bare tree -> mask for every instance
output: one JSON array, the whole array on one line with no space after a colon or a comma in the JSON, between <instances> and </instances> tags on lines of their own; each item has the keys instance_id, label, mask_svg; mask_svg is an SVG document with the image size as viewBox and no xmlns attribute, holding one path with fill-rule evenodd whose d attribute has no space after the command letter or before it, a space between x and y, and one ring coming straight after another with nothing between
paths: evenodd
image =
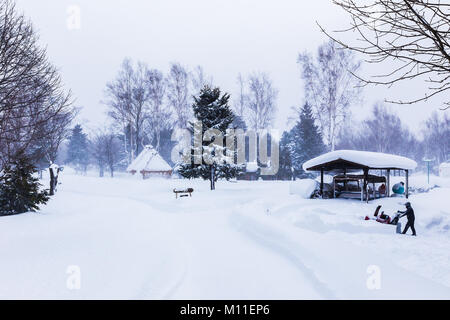
<instances>
[{"instance_id":1,"label":"bare tree","mask_svg":"<svg viewBox=\"0 0 450 320\"><path fill-rule=\"evenodd\" d=\"M402 122L398 115L380 103L376 103L373 107L371 116L365 120L347 127L341 131L337 140L337 144L340 149L353 149L394 154L406 156L420 161L423 154L423 149L421 144L406 126Z\"/></svg>"},{"instance_id":2,"label":"bare tree","mask_svg":"<svg viewBox=\"0 0 450 320\"><path fill-rule=\"evenodd\" d=\"M112 177L114 177L114 173L116 166L120 161L120 142L116 135L112 133L109 133L105 135L105 156L106 164L109 170L111 178Z\"/></svg>"},{"instance_id":3,"label":"bare tree","mask_svg":"<svg viewBox=\"0 0 450 320\"><path fill-rule=\"evenodd\" d=\"M249 127L256 131L269 128L275 116L276 108L276 102L278 91L274 88L271 80L266 73L253 73L248 80L248 90L245 101L246 103L246 117Z\"/></svg>"},{"instance_id":4,"label":"bare tree","mask_svg":"<svg viewBox=\"0 0 450 320\"><path fill-rule=\"evenodd\" d=\"M428 87L423 96L410 99L389 102L401 104L410 104L425 100L439 94L445 94L450 88L450 3L439 0L334 0L333 2L349 13L352 22L350 27L340 32L352 32L359 37L358 44L349 44L331 35L321 28L329 37L344 47L366 55L370 63L384 63L390 67L391 71L385 74L379 74L370 79L359 78L366 84L378 84L390 86L396 83L416 78L428 82ZM450 101L445 101L445 108L450 108Z\"/></svg>"},{"instance_id":5,"label":"bare tree","mask_svg":"<svg viewBox=\"0 0 450 320\"><path fill-rule=\"evenodd\" d=\"M125 59L122 64L121 68L115 80L107 84L106 90L105 94L107 98L104 103L109 107L108 115L115 121L117 125L124 129L124 147L125 151L128 155L128 162L130 163L134 158L134 147L133 130L131 126L132 120L131 114L132 104L133 72L134 74L130 59ZM129 130L130 139L127 141L127 134Z\"/></svg>"},{"instance_id":6,"label":"bare tree","mask_svg":"<svg viewBox=\"0 0 450 320\"><path fill-rule=\"evenodd\" d=\"M450 117L446 114L440 115L435 111L425 122L424 139L427 157L434 158L439 163L450 160Z\"/></svg>"},{"instance_id":7,"label":"bare tree","mask_svg":"<svg viewBox=\"0 0 450 320\"><path fill-rule=\"evenodd\" d=\"M190 104L189 83L189 74L185 68L181 64L177 63L172 63L169 73L167 77L167 96L169 104L175 113L177 127L182 129L186 128L189 120L192 116L192 112Z\"/></svg>"},{"instance_id":8,"label":"bare tree","mask_svg":"<svg viewBox=\"0 0 450 320\"><path fill-rule=\"evenodd\" d=\"M212 87L213 83L213 80L211 76L207 76L204 71L202 67L200 65L195 68L191 74L192 87L193 87L194 94L198 94L202 88L203 89L205 85L206 86Z\"/></svg>"},{"instance_id":9,"label":"bare tree","mask_svg":"<svg viewBox=\"0 0 450 320\"><path fill-rule=\"evenodd\" d=\"M378 103L374 105L371 118L364 121L362 135L367 137L368 147L373 151L385 153L400 153L404 137L402 131L406 131L401 128L403 127L400 119L396 114L389 112L387 108L381 104Z\"/></svg>"},{"instance_id":10,"label":"bare tree","mask_svg":"<svg viewBox=\"0 0 450 320\"><path fill-rule=\"evenodd\" d=\"M70 92L65 92L59 75L55 67L47 60L46 51L38 45L38 37L31 24L22 14L18 14L12 1L4 0L0 2L0 160L2 165L12 159L18 154L24 154L32 158L35 163L40 161L44 156L49 160L56 158L55 152L65 134L65 130L72 119L75 111L72 106Z\"/></svg>"},{"instance_id":11,"label":"bare tree","mask_svg":"<svg viewBox=\"0 0 450 320\"><path fill-rule=\"evenodd\" d=\"M134 121L133 125L135 130L136 148L136 156L140 153L143 148L143 134L144 122L146 118L148 118L151 109L150 102L150 94L148 85L146 77L148 69L146 65L142 63L138 63L137 68L135 71L134 80L134 85L132 93L132 99L134 107L131 114Z\"/></svg>"},{"instance_id":12,"label":"bare tree","mask_svg":"<svg viewBox=\"0 0 450 320\"><path fill-rule=\"evenodd\" d=\"M336 137L350 111L350 107L357 101L360 94L359 81L351 74L358 70L360 66L360 62L355 62L352 52L348 50L342 50L332 40L319 46L316 62L309 53L299 54L298 61L302 68L302 77L304 81L306 100L310 103L319 122L321 131L327 144L331 150L335 150L335 143Z\"/></svg>"},{"instance_id":13,"label":"bare tree","mask_svg":"<svg viewBox=\"0 0 450 320\"><path fill-rule=\"evenodd\" d=\"M160 152L161 148L160 144L162 131L170 127L172 120L172 115L168 106L164 104L164 100L166 91L166 83L163 74L159 70L153 69L148 71L146 76L151 108L148 116L147 123L146 123L148 127L146 131L150 133L150 140L154 142L154 146L157 151Z\"/></svg>"},{"instance_id":14,"label":"bare tree","mask_svg":"<svg viewBox=\"0 0 450 320\"><path fill-rule=\"evenodd\" d=\"M107 100L105 103L109 106L109 115L119 124L124 128L125 136L127 133L127 129L129 129L130 139L129 143L130 147L130 160L132 160L139 154L142 149L143 129L145 119L148 117L150 110L150 94L148 89L147 76L148 69L146 65L142 63L138 63L135 69L129 59L125 59L119 72L115 80L107 84L106 92Z\"/></svg>"},{"instance_id":15,"label":"bare tree","mask_svg":"<svg viewBox=\"0 0 450 320\"><path fill-rule=\"evenodd\" d=\"M79 109L75 109L71 112L65 111L50 119L43 125L39 129L39 138L36 144L30 148L30 152L33 154L33 158L37 160L38 169L46 169L50 163L56 163L60 149L64 140L68 138L70 132L69 127L78 112Z\"/></svg>"},{"instance_id":16,"label":"bare tree","mask_svg":"<svg viewBox=\"0 0 450 320\"><path fill-rule=\"evenodd\" d=\"M245 118L245 112L247 103L246 84L244 77L240 73L237 78L238 89L237 98L234 102L234 108L235 114L243 119Z\"/></svg>"},{"instance_id":17,"label":"bare tree","mask_svg":"<svg viewBox=\"0 0 450 320\"><path fill-rule=\"evenodd\" d=\"M92 157L96 162L96 164L99 170L99 175L100 177L104 177L104 172L106 164L105 147L105 138L103 134L102 133L98 133L98 134L94 136L94 138L90 140L90 146L91 152L90 152Z\"/></svg>"},{"instance_id":18,"label":"bare tree","mask_svg":"<svg viewBox=\"0 0 450 320\"><path fill-rule=\"evenodd\" d=\"M99 169L99 176L102 177L104 176L104 170L108 169L111 177L114 177L114 173L116 166L120 160L120 150L121 152L120 141L114 133L103 131L99 131L96 135L92 140L91 145L91 152L92 156L96 161L96 163Z\"/></svg>"}]
</instances>

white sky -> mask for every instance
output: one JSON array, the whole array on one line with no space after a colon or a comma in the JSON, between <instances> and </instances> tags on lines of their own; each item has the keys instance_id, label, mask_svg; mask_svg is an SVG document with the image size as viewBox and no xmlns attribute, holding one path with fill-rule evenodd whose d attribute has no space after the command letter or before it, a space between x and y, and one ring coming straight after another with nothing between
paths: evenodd
<instances>
[{"instance_id":1,"label":"white sky","mask_svg":"<svg viewBox=\"0 0 450 320\"><path fill-rule=\"evenodd\" d=\"M330 0L303 1L299 0L188 0L71 0L17 0L18 7L29 17L40 34L41 43L46 45L50 59L61 71L66 86L72 90L77 106L83 107L79 120L90 129L104 125L107 119L106 108L102 103L106 83L115 77L122 60L126 57L145 62L151 67L167 72L170 62L177 61L192 68L200 64L208 74L213 76L215 85L219 85L223 90L232 93L237 91L236 78L239 72L245 75L255 71L264 71L270 75L279 91L278 110L275 126L281 130L286 129L287 116L291 115L291 106L303 104L303 92L299 66L296 62L298 54L307 50L315 53L318 46L328 39L319 31L316 20L329 30L341 29L347 26L348 16ZM427 86L422 83L407 84L389 89L380 87L364 89L364 103L354 108L353 113L358 120L364 118L370 110L373 103L386 98L408 98L412 94L421 95ZM422 121L441 106L443 97L412 106L392 106L410 128L417 131L421 126ZM81 8L81 29L72 31L67 27L68 9L72 4ZM388 70L388 66L371 66L371 71ZM370 74L366 66L363 75Z\"/></svg>"}]
</instances>

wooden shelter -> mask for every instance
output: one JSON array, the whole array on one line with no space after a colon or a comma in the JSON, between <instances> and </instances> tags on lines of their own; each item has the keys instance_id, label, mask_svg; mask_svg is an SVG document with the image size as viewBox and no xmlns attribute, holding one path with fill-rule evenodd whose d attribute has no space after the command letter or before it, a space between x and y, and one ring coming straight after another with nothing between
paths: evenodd
<instances>
[{"instance_id":1,"label":"wooden shelter","mask_svg":"<svg viewBox=\"0 0 450 320\"><path fill-rule=\"evenodd\" d=\"M409 172L417 167L417 163L410 159L395 155L380 153L351 150L339 150L324 154L308 161L303 164L304 171L315 171L320 172L321 179L320 186L320 192L323 196L323 177L325 172L333 172L341 174L343 179L349 179L348 173L355 172L361 172L363 173L352 178L362 180L361 200L369 201L370 197L367 188L369 183L376 183L376 181L383 181L383 178L386 183L387 196L390 196L390 170L401 170L405 171L406 185L405 197L408 198ZM385 177L381 177L369 174L370 170L386 171Z\"/></svg>"}]
</instances>

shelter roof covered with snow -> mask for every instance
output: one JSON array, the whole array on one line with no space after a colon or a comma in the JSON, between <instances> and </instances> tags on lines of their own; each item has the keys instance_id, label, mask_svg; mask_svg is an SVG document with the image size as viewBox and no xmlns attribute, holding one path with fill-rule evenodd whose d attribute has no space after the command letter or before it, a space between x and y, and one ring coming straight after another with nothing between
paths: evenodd
<instances>
[{"instance_id":1,"label":"shelter roof covered with snow","mask_svg":"<svg viewBox=\"0 0 450 320\"><path fill-rule=\"evenodd\" d=\"M389 154L373 152L352 150L337 150L319 156L308 161L303 164L303 169L306 171L320 171L321 169L328 171L345 168L348 169L389 169L412 170L416 168L417 164L415 161L405 157Z\"/></svg>"},{"instance_id":2,"label":"shelter roof covered with snow","mask_svg":"<svg viewBox=\"0 0 450 320\"><path fill-rule=\"evenodd\" d=\"M151 145L146 145L144 149L128 167L127 170L129 172L161 172L172 171L172 168L159 154Z\"/></svg>"}]
</instances>

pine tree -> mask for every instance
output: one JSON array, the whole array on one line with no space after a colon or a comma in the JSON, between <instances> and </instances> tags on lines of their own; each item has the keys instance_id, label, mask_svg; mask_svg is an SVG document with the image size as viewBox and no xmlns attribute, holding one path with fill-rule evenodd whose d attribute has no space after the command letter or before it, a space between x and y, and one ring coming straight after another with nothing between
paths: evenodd
<instances>
[{"instance_id":1,"label":"pine tree","mask_svg":"<svg viewBox=\"0 0 450 320\"><path fill-rule=\"evenodd\" d=\"M219 88L212 88L205 86L200 92L199 96L194 98L193 110L196 120L202 124L202 138L208 129L216 129L223 135L222 148L216 136L213 141L202 141L201 147L194 145L191 149L192 156L190 164L184 164L179 167L178 172L185 178L191 179L200 177L210 181L211 190L215 190L215 183L218 179L223 178L227 180L236 177L240 169L234 162L234 151L226 149L226 145L227 129L231 128L235 117L229 105L230 94L222 94ZM191 132L195 135L194 123L190 123L191 127ZM201 155L201 159L198 159L198 155Z\"/></svg>"},{"instance_id":2,"label":"pine tree","mask_svg":"<svg viewBox=\"0 0 450 320\"><path fill-rule=\"evenodd\" d=\"M21 155L9 164L5 165L0 176L0 215L7 215L23 213L30 211L34 211L38 210L40 204L45 204L49 199L47 191L40 190L41 185L38 179L34 175L38 171L27 157Z\"/></svg>"},{"instance_id":3,"label":"pine tree","mask_svg":"<svg viewBox=\"0 0 450 320\"><path fill-rule=\"evenodd\" d=\"M291 148L292 140L289 132L285 131L282 136L280 141L279 162L279 169L277 175L277 179L282 180L291 180L292 176L292 166L291 151L290 153Z\"/></svg>"},{"instance_id":4,"label":"pine tree","mask_svg":"<svg viewBox=\"0 0 450 320\"><path fill-rule=\"evenodd\" d=\"M88 141L87 136L83 131L81 126L78 124L72 129L72 133L69 139L68 149L67 156L67 163L74 165L77 170L84 172L86 172L87 167L89 159Z\"/></svg>"},{"instance_id":5,"label":"pine tree","mask_svg":"<svg viewBox=\"0 0 450 320\"><path fill-rule=\"evenodd\" d=\"M294 169L294 173L296 177L305 177L309 175L303 171L302 167L303 163L321 154L327 149L323 141L322 136L318 127L315 123L315 119L310 106L307 102L300 112L299 120L290 132L291 140L290 148L291 154L292 166Z\"/></svg>"}]
</instances>

